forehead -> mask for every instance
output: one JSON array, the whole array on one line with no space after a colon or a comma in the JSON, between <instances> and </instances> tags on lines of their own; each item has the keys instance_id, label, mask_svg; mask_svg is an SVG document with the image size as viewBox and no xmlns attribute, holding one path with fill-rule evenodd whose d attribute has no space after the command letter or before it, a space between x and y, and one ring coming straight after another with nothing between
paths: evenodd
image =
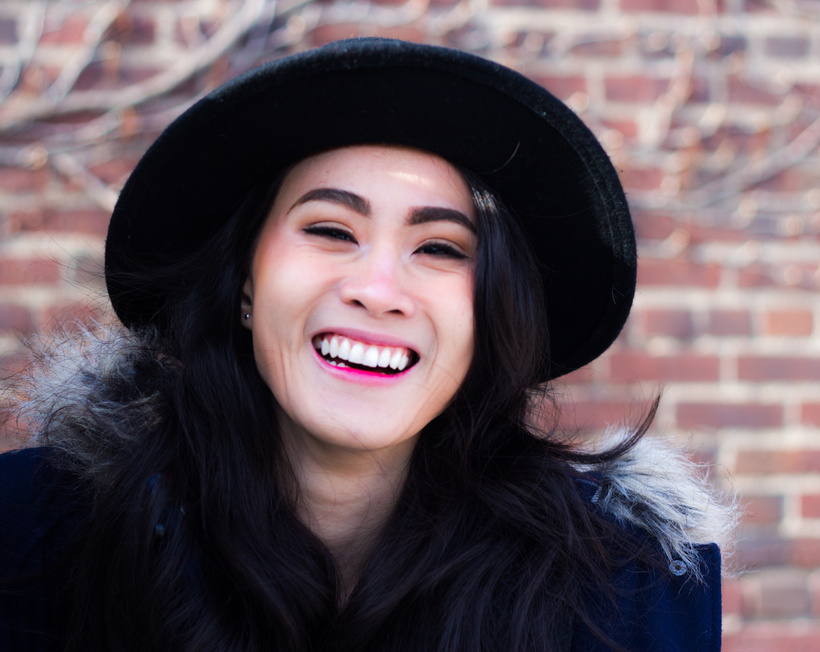
<instances>
[{"instance_id":1,"label":"forehead","mask_svg":"<svg viewBox=\"0 0 820 652\"><path fill-rule=\"evenodd\" d=\"M361 193L365 195L383 192L388 183L394 193L405 189L418 205L443 203L473 213L472 194L461 173L450 163L436 154L403 146L381 145L362 145L335 149L306 158L293 166L284 176L279 195L287 196L318 187L330 187ZM396 199L401 199L401 195L391 195Z\"/></svg>"}]
</instances>

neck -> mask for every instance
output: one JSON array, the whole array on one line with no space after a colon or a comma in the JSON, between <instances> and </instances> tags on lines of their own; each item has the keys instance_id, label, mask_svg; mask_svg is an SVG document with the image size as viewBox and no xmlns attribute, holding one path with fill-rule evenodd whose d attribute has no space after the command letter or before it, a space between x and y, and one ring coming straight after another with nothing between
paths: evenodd
<instances>
[{"instance_id":1,"label":"neck","mask_svg":"<svg viewBox=\"0 0 820 652\"><path fill-rule=\"evenodd\" d=\"M341 574L342 586L342 600L346 599L357 582L369 554L395 506L405 481L415 440L379 451L360 451L326 445L308 437L293 437L293 431L284 428L287 454L295 480L294 503L296 514L327 546L334 558Z\"/></svg>"}]
</instances>

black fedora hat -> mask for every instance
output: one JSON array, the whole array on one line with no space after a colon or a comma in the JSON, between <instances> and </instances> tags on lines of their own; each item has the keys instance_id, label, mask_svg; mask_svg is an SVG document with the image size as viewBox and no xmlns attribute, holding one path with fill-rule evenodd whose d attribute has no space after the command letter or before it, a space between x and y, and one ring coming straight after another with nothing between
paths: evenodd
<instances>
[{"instance_id":1,"label":"black fedora hat","mask_svg":"<svg viewBox=\"0 0 820 652\"><path fill-rule=\"evenodd\" d=\"M122 273L191 253L222 225L251 187L297 161L320 151L355 144L400 144L430 151L483 177L518 218L544 272L550 342L548 380L585 365L606 350L619 333L631 308L636 279L636 248L632 222L618 175L596 138L571 110L541 87L512 70L462 51L385 39L353 39L267 63L215 90L176 119L147 151L125 185L113 213L107 238L105 262L108 291L115 311L125 325L134 329L150 323L165 301L165 288L121 283Z\"/></svg>"}]
</instances>

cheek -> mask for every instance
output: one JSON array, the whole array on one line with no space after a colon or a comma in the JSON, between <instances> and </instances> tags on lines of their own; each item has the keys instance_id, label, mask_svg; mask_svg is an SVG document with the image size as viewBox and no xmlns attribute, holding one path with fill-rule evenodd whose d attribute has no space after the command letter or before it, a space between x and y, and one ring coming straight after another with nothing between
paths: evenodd
<instances>
[{"instance_id":1,"label":"cheek","mask_svg":"<svg viewBox=\"0 0 820 652\"><path fill-rule=\"evenodd\" d=\"M441 343L446 349L445 355L449 360L448 364L452 367L453 378L461 384L472 362L475 344L473 287L472 282L465 281L448 294L446 300L442 304L448 308L446 320L448 322L441 332L446 335L446 340Z\"/></svg>"},{"instance_id":2,"label":"cheek","mask_svg":"<svg viewBox=\"0 0 820 652\"><path fill-rule=\"evenodd\" d=\"M295 282L300 274L292 272L288 265L277 265L255 270L252 304L253 315L252 330L253 349L257 368L272 391L277 387L285 387L290 373L289 366L293 351L298 341L299 327L301 323L299 306L300 288Z\"/></svg>"}]
</instances>

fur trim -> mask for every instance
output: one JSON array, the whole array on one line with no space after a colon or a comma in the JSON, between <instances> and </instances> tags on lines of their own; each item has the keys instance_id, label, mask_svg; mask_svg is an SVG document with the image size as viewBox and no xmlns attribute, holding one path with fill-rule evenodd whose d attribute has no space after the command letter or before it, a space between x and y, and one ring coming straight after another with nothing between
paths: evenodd
<instances>
[{"instance_id":1,"label":"fur trim","mask_svg":"<svg viewBox=\"0 0 820 652\"><path fill-rule=\"evenodd\" d=\"M174 364L164 360L151 348L151 337L140 338L118 325L104 326L96 324L93 329L63 335L58 339L36 337L26 343L32 354L32 361L23 372L5 381L2 390L9 397L11 422L16 421L16 429L26 437L28 446L51 446L60 451L59 460L62 465L93 481L100 488L109 486L116 478L113 461L121 455L127 455L138 434L155 427L161 421L164 403L157 386L170 375L156 372L173 368Z\"/></svg>"},{"instance_id":2,"label":"fur trim","mask_svg":"<svg viewBox=\"0 0 820 652\"><path fill-rule=\"evenodd\" d=\"M721 548L725 569L729 566L725 562L731 554L732 533L738 522L739 512L735 496L722 496L715 491L704 468L692 461L685 450L655 436L645 435L627 452L614 460L602 464L579 467L578 471L591 472L600 479L600 487L593 500L603 511L620 523L650 533L657 541L670 562L681 561L699 576L697 545L715 543ZM602 451L609 450L627 438L631 433L612 428L595 448Z\"/></svg>"}]
</instances>

